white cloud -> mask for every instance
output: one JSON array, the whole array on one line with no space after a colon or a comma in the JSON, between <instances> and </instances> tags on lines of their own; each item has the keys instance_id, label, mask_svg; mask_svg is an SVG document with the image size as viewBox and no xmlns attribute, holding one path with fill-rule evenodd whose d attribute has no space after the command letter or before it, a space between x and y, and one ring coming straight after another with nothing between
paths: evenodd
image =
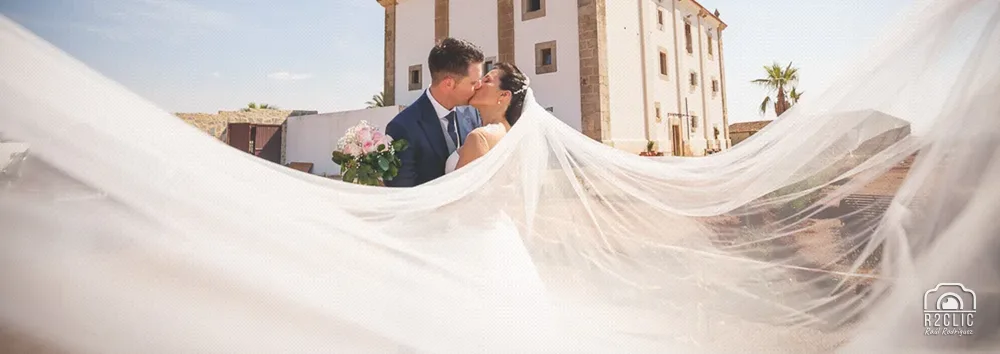
<instances>
[{"instance_id":1,"label":"white cloud","mask_svg":"<svg viewBox=\"0 0 1000 354\"><path fill-rule=\"evenodd\" d=\"M221 77L221 73L219 72L214 72L210 75L213 77L217 78Z\"/></svg>"},{"instance_id":2,"label":"white cloud","mask_svg":"<svg viewBox=\"0 0 1000 354\"><path fill-rule=\"evenodd\" d=\"M132 42L137 36L136 32L132 32L124 30L121 28L117 28L105 26L93 25L82 25L83 29L88 32L92 33L110 40L124 42Z\"/></svg>"},{"instance_id":3,"label":"white cloud","mask_svg":"<svg viewBox=\"0 0 1000 354\"><path fill-rule=\"evenodd\" d=\"M311 78L314 76L310 73L292 73L284 71L275 72L268 75L268 78L281 81L285 81L302 80Z\"/></svg>"},{"instance_id":4,"label":"white cloud","mask_svg":"<svg viewBox=\"0 0 1000 354\"><path fill-rule=\"evenodd\" d=\"M233 17L229 14L224 12L212 10L202 6L198 5L194 2L189 2L177 0L139 0L148 7L138 11L136 14L141 18L184 26L198 26L203 28L218 29L226 29L231 27L235 22Z\"/></svg>"},{"instance_id":5,"label":"white cloud","mask_svg":"<svg viewBox=\"0 0 1000 354\"><path fill-rule=\"evenodd\" d=\"M215 10L199 5L195 1L173 0L124 0L118 1L92 0L92 6L99 16L99 20L93 23L81 25L84 30L115 41L130 42L140 40L161 41L165 40L179 44L198 38L209 32L233 30L236 26L236 18L229 13Z\"/></svg>"}]
</instances>

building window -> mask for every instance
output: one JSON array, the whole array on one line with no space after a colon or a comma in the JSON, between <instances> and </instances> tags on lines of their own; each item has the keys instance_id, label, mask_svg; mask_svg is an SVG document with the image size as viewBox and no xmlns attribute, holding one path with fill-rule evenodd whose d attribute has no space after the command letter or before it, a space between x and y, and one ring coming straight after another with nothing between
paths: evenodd
<instances>
[{"instance_id":1,"label":"building window","mask_svg":"<svg viewBox=\"0 0 1000 354\"><path fill-rule=\"evenodd\" d=\"M522 21L526 21L542 17L544 17L546 12L546 0L522 0Z\"/></svg>"},{"instance_id":2,"label":"building window","mask_svg":"<svg viewBox=\"0 0 1000 354\"><path fill-rule=\"evenodd\" d=\"M711 35L707 35L707 51L710 58L714 55L713 43L713 39Z\"/></svg>"},{"instance_id":3,"label":"building window","mask_svg":"<svg viewBox=\"0 0 1000 354\"><path fill-rule=\"evenodd\" d=\"M664 30L664 13L663 9L658 9L657 12L657 22L659 30Z\"/></svg>"},{"instance_id":4,"label":"building window","mask_svg":"<svg viewBox=\"0 0 1000 354\"><path fill-rule=\"evenodd\" d=\"M712 91L713 95L717 94L719 91L719 81L716 79L712 79L711 86Z\"/></svg>"},{"instance_id":5,"label":"building window","mask_svg":"<svg viewBox=\"0 0 1000 354\"><path fill-rule=\"evenodd\" d=\"M414 91L423 89L422 78L422 65L413 65L409 67L408 74L408 88L410 91Z\"/></svg>"},{"instance_id":6,"label":"building window","mask_svg":"<svg viewBox=\"0 0 1000 354\"><path fill-rule=\"evenodd\" d=\"M495 65L496 59L495 57L489 57L488 59L487 57L483 65L483 73L484 75L488 73L493 69Z\"/></svg>"},{"instance_id":7,"label":"building window","mask_svg":"<svg viewBox=\"0 0 1000 354\"><path fill-rule=\"evenodd\" d=\"M659 54L659 74L662 79L668 79L669 77L668 72L669 74L669 66L668 55L666 50L660 47Z\"/></svg>"},{"instance_id":8,"label":"building window","mask_svg":"<svg viewBox=\"0 0 1000 354\"><path fill-rule=\"evenodd\" d=\"M548 41L550 42L539 43L535 45L535 71L536 75L557 72L557 46L556 41Z\"/></svg>"},{"instance_id":9,"label":"building window","mask_svg":"<svg viewBox=\"0 0 1000 354\"><path fill-rule=\"evenodd\" d=\"M690 72L690 84L692 88L696 87L698 83L697 73L695 72Z\"/></svg>"},{"instance_id":10,"label":"building window","mask_svg":"<svg viewBox=\"0 0 1000 354\"><path fill-rule=\"evenodd\" d=\"M655 122L658 123L662 123L662 121L661 106L659 102L655 102L654 104L655 116Z\"/></svg>"},{"instance_id":11,"label":"building window","mask_svg":"<svg viewBox=\"0 0 1000 354\"><path fill-rule=\"evenodd\" d=\"M686 22L684 27L685 31L686 50L688 54L693 54L693 48L692 35L691 24Z\"/></svg>"}]
</instances>

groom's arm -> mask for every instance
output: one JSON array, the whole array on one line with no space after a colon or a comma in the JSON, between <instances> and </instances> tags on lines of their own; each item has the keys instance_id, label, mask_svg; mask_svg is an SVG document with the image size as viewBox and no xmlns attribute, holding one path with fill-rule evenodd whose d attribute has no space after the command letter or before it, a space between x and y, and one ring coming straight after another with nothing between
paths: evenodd
<instances>
[{"instance_id":1,"label":"groom's arm","mask_svg":"<svg viewBox=\"0 0 1000 354\"><path fill-rule=\"evenodd\" d=\"M385 181L385 184L390 187L415 187L417 178L416 168L416 159L415 146L413 146L412 141L409 137L405 128L400 126L397 122L393 121L388 124L386 128L386 134L395 140L406 139L410 146L402 152L397 152L397 156L400 158L401 166L396 176L390 181Z\"/></svg>"}]
</instances>

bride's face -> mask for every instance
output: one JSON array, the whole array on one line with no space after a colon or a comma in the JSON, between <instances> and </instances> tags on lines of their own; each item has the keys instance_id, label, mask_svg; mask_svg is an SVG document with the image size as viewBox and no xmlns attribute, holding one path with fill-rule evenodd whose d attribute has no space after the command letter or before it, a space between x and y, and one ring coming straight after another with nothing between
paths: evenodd
<instances>
[{"instance_id":1,"label":"bride's face","mask_svg":"<svg viewBox=\"0 0 1000 354\"><path fill-rule=\"evenodd\" d=\"M481 110L491 108L506 107L509 103L511 92L500 89L500 79L503 72L497 68L489 72L482 78L480 87L470 100L469 104Z\"/></svg>"}]
</instances>

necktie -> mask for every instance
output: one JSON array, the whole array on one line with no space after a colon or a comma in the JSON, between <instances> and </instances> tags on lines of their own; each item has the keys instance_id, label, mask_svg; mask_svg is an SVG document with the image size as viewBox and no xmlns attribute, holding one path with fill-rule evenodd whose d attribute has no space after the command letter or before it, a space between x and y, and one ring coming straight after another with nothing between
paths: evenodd
<instances>
[{"instance_id":1,"label":"necktie","mask_svg":"<svg viewBox=\"0 0 1000 354\"><path fill-rule=\"evenodd\" d=\"M452 111L446 117L448 121L447 130L450 138L456 147L460 146L460 141L458 135L456 118L457 118L456 112Z\"/></svg>"}]
</instances>

